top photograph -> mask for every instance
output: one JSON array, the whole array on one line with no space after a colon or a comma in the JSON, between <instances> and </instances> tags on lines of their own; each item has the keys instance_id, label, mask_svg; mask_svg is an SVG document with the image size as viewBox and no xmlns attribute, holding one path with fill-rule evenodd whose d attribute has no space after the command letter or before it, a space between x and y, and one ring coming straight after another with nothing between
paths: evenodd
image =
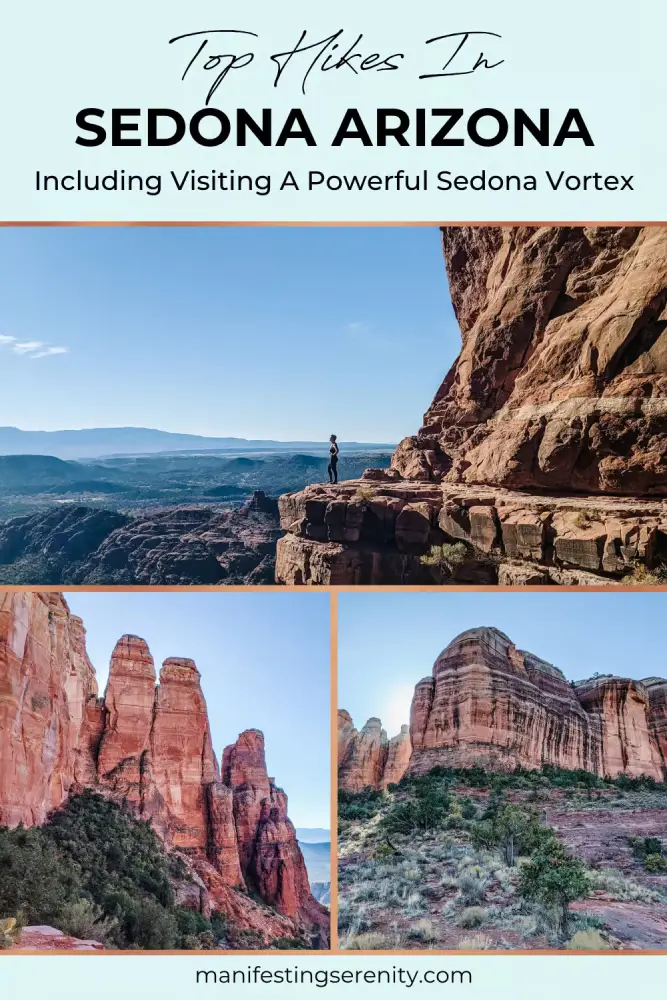
<instances>
[{"instance_id":1,"label":"top photograph","mask_svg":"<svg viewBox=\"0 0 667 1000\"><path fill-rule=\"evenodd\" d=\"M4 375L0 435L0 586L470 586L667 587L667 227L658 226L172 227L3 227L0 232L4 292L0 323L0 361Z\"/></svg>"}]
</instances>

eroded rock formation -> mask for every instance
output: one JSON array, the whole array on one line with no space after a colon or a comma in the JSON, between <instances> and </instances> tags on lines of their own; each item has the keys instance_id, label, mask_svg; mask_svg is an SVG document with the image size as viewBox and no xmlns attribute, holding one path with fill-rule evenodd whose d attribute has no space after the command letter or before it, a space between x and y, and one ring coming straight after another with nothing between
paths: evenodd
<instances>
[{"instance_id":1,"label":"eroded rock formation","mask_svg":"<svg viewBox=\"0 0 667 1000\"><path fill-rule=\"evenodd\" d=\"M85 652L85 635L81 619L71 615L61 595L1 591L0 596L0 822L9 825L42 823L48 812L62 802L75 780L76 753L89 699L95 699L97 688L94 670Z\"/></svg>"},{"instance_id":2,"label":"eroded rock formation","mask_svg":"<svg viewBox=\"0 0 667 1000\"><path fill-rule=\"evenodd\" d=\"M20 567L23 560L39 560L40 585L87 584L167 585L268 584L273 582L276 539L280 536L276 500L257 490L242 507L222 510L203 505L140 511L136 516L71 504L61 504L36 513L12 518L0 524L0 564Z\"/></svg>"},{"instance_id":3,"label":"eroded rock formation","mask_svg":"<svg viewBox=\"0 0 667 1000\"><path fill-rule=\"evenodd\" d=\"M311 896L305 864L287 810L287 795L267 776L263 734L257 730L248 730L224 751L222 775L213 749L207 711L198 671L192 659L169 658L163 664L157 685L153 660L145 641L133 635L122 636L113 651L105 697L98 698L94 670L85 652L85 633L81 620L71 615L62 595L0 591L0 824L39 824L71 794L85 787L130 805L139 817L150 820L168 848L178 850L187 862L193 878L182 890L184 903L205 910L218 908L269 938L307 932L323 944L328 940L328 911ZM233 887L256 894L276 911L267 911Z\"/></svg>"},{"instance_id":4,"label":"eroded rock formation","mask_svg":"<svg viewBox=\"0 0 667 1000\"><path fill-rule=\"evenodd\" d=\"M412 704L410 730L412 745L410 773L423 773L437 765L457 767L479 763L502 770L519 764L530 769L548 764L615 777L620 772L633 776L646 775L662 782L666 760L656 735L657 721L651 709L649 692L654 681L647 683L607 675L571 685L560 670L536 656L517 649L508 637L495 628L476 628L458 635L437 658L431 675L417 684Z\"/></svg>"},{"instance_id":5,"label":"eroded rock formation","mask_svg":"<svg viewBox=\"0 0 667 1000\"><path fill-rule=\"evenodd\" d=\"M359 732L354 728L350 715L344 710L338 710L338 779L339 789L356 793L368 787L375 789L384 789L390 784L399 782L407 769L410 760L411 748L408 725L402 726L399 734L389 740L379 718L370 718Z\"/></svg>"},{"instance_id":6,"label":"eroded rock formation","mask_svg":"<svg viewBox=\"0 0 667 1000\"><path fill-rule=\"evenodd\" d=\"M443 244L451 297L461 331L462 351L442 383L417 434L402 440L393 457L391 470L368 470L360 480L331 487L312 487L280 499L281 523L288 535L278 541L276 578L286 583L420 583L582 584L615 580L644 571L667 562L667 402L667 231L666 227L450 227L443 230ZM453 561L432 548L459 544L465 547Z\"/></svg>"},{"instance_id":7,"label":"eroded rock formation","mask_svg":"<svg viewBox=\"0 0 667 1000\"><path fill-rule=\"evenodd\" d=\"M440 387L416 437L401 442L393 465L408 477L519 488L597 492L638 496L667 493L667 229L650 227L581 227L503 228L451 227L443 230L443 244L452 300L462 334L462 352Z\"/></svg>"},{"instance_id":8,"label":"eroded rock formation","mask_svg":"<svg viewBox=\"0 0 667 1000\"><path fill-rule=\"evenodd\" d=\"M479 764L493 770L507 770L519 765L533 770L547 764L569 769L581 769L603 776L616 777L620 772L634 777L644 775L663 782L667 777L667 679L653 677L640 681L603 674L581 682L568 682L561 670L533 654L518 649L504 633L490 626L466 630L449 643L437 659L430 674L416 684L411 707L410 726L389 742L378 718L370 719L359 733L353 726L348 712L339 711L338 779L341 790L357 793L368 787L379 790L407 774L425 774L434 767L464 768Z\"/></svg>"}]
</instances>

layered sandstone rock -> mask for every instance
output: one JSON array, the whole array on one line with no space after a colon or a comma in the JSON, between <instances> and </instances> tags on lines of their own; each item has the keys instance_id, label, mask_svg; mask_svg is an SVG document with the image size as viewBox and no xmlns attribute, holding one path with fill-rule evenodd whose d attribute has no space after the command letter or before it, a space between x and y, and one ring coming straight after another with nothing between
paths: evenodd
<instances>
[{"instance_id":1,"label":"layered sandstone rock","mask_svg":"<svg viewBox=\"0 0 667 1000\"><path fill-rule=\"evenodd\" d=\"M150 820L168 848L178 850L198 877L184 889L186 903L204 909L218 908L243 918L244 926L274 937L310 933L321 946L328 940L328 911L311 897L305 864L287 810L287 797L267 775L263 733L248 729L224 752L222 775L213 750L208 715L197 666L190 659L170 658L164 661L157 686L154 664L146 643L137 636L124 635L113 650L105 698L98 698L94 670L86 654L83 625L69 610L61 595L0 592L0 824L39 824L72 793L86 787L131 806L138 816ZM250 898L241 903L233 887L252 890L277 912L254 913L258 906Z\"/></svg>"},{"instance_id":2,"label":"layered sandstone rock","mask_svg":"<svg viewBox=\"0 0 667 1000\"><path fill-rule=\"evenodd\" d=\"M277 544L276 578L281 583L326 585L429 584L490 584L613 585L631 579L642 583L661 582L652 572L665 565L667 558L667 500L655 498L640 501L622 497L565 495L553 496L485 486L459 486L404 480L394 471L369 470L363 480L332 485L314 485L297 494L288 494L280 498L282 524L287 533ZM346 540L332 523L331 510L343 527Z\"/></svg>"},{"instance_id":3,"label":"layered sandstone rock","mask_svg":"<svg viewBox=\"0 0 667 1000\"><path fill-rule=\"evenodd\" d=\"M0 824L10 825L42 823L49 811L61 803L74 783L76 753L89 699L95 697L97 688L94 671L85 652L84 630L80 619L70 615L62 595L2 591L0 595Z\"/></svg>"},{"instance_id":4,"label":"layered sandstone rock","mask_svg":"<svg viewBox=\"0 0 667 1000\"><path fill-rule=\"evenodd\" d=\"M139 803L141 794L141 770L146 764L145 758L154 717L156 674L153 659L145 641L137 636L125 635L116 644L111 657L108 680L103 703L103 721L97 761L97 774L132 803Z\"/></svg>"},{"instance_id":5,"label":"layered sandstone rock","mask_svg":"<svg viewBox=\"0 0 667 1000\"><path fill-rule=\"evenodd\" d=\"M356 793L368 787L379 790L401 780L409 764L411 748L408 726L402 726L400 733L389 740L379 718L370 718L359 732L353 727L351 718L345 710L340 710L338 714L339 736L338 771L338 785L341 790Z\"/></svg>"},{"instance_id":6,"label":"layered sandstone rock","mask_svg":"<svg viewBox=\"0 0 667 1000\"><path fill-rule=\"evenodd\" d=\"M410 733L412 745L409 773L423 774L435 766L464 767L479 763L498 770L520 766L533 768L549 764L571 769L581 768L597 774L615 776L619 771L633 776L644 775L663 781L665 758L658 741L647 688L642 682L613 677L600 677L574 685L567 682L561 671L534 655L517 649L508 637L495 628L477 628L466 631L454 639L435 661L432 675L417 683L411 711Z\"/></svg>"},{"instance_id":7,"label":"layered sandstone rock","mask_svg":"<svg viewBox=\"0 0 667 1000\"><path fill-rule=\"evenodd\" d=\"M649 711L652 727L653 736L661 752L663 759L667 761L667 680L659 677L650 677L643 680L642 683L647 692L649 700Z\"/></svg>"},{"instance_id":8,"label":"layered sandstone rock","mask_svg":"<svg viewBox=\"0 0 667 1000\"><path fill-rule=\"evenodd\" d=\"M583 227L503 228L451 227L443 230L443 244L453 304L461 330L462 352L440 387L416 437L404 440L397 451L393 466L409 477L508 487L640 495L667 492L667 228Z\"/></svg>"},{"instance_id":9,"label":"layered sandstone rock","mask_svg":"<svg viewBox=\"0 0 667 1000\"><path fill-rule=\"evenodd\" d=\"M356 732L352 718L346 710L342 709L338 709L337 716L337 738L338 748L337 757L338 761L342 760L346 755L349 744Z\"/></svg>"},{"instance_id":10,"label":"layered sandstone rock","mask_svg":"<svg viewBox=\"0 0 667 1000\"><path fill-rule=\"evenodd\" d=\"M614 775L620 772L633 776L646 774L662 780L664 759L655 737L648 692L643 682L609 676L595 678L576 685L575 691L578 699L590 718L599 720L599 726L602 733L602 770L607 774Z\"/></svg>"},{"instance_id":11,"label":"layered sandstone rock","mask_svg":"<svg viewBox=\"0 0 667 1000\"><path fill-rule=\"evenodd\" d=\"M389 740L386 759L383 771L381 787L386 787L391 784L399 782L404 775L410 762L412 749L408 725L402 725L400 732Z\"/></svg>"},{"instance_id":12,"label":"layered sandstone rock","mask_svg":"<svg viewBox=\"0 0 667 1000\"><path fill-rule=\"evenodd\" d=\"M439 389L417 434L400 442L389 470L368 470L360 481L313 487L280 498L281 527L288 533L277 544L276 578L279 582L326 584L473 583L583 585L637 577L643 583L661 582L651 571L667 566L667 403L667 228L609 227L451 227L443 230L443 244L451 297L461 330L462 350Z\"/></svg>"}]
</instances>

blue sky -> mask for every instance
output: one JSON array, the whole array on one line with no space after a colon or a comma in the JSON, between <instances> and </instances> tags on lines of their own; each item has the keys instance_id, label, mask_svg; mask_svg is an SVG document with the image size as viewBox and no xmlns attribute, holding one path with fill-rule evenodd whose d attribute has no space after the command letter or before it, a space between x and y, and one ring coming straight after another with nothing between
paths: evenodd
<instances>
[{"instance_id":1,"label":"blue sky","mask_svg":"<svg viewBox=\"0 0 667 1000\"><path fill-rule=\"evenodd\" d=\"M185 656L194 659L201 674L201 684L207 703L214 748L219 761L224 747L246 728L260 728L265 734L268 772L288 794L290 817L298 827L330 827L330 722L329 611L327 594L261 593L143 593L65 592L71 611L81 617L87 630L87 647L102 693L106 683L111 652L118 638L125 633L136 634L147 640L158 671L167 656Z\"/></svg>"},{"instance_id":2,"label":"blue sky","mask_svg":"<svg viewBox=\"0 0 667 1000\"><path fill-rule=\"evenodd\" d=\"M434 660L455 636L466 629L479 626L494 626L505 632L519 648L527 650L561 668L568 680L590 677L594 672L609 673L639 679L652 675L667 676L667 657L660 625L667 613L667 593L542 593L524 592L426 593L339 594L339 659L338 704L349 711L358 729L370 716L380 716L390 736L398 732L401 724L409 722L410 703L415 682L431 674Z\"/></svg>"},{"instance_id":3,"label":"blue sky","mask_svg":"<svg viewBox=\"0 0 667 1000\"><path fill-rule=\"evenodd\" d=\"M4 372L0 423L32 430L131 425L193 433L281 439L326 439L333 431L343 440L394 442L418 429L424 411L459 349L460 339L450 301L437 228L200 227L7 228L0 229L0 363Z\"/></svg>"}]
</instances>

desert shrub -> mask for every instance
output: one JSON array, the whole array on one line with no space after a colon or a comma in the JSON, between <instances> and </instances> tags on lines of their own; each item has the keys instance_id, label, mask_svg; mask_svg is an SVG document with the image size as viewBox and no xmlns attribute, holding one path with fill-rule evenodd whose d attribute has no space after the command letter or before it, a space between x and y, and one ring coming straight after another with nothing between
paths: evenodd
<instances>
[{"instance_id":1,"label":"desert shrub","mask_svg":"<svg viewBox=\"0 0 667 1000\"><path fill-rule=\"evenodd\" d=\"M583 863L571 857L560 842L554 838L544 843L533 855L530 861L522 866L519 887L520 894L526 899L536 901L548 906L553 906L558 909L560 917L560 928L563 933L567 928L570 902L588 895L591 885L586 869Z\"/></svg>"},{"instance_id":2,"label":"desert shrub","mask_svg":"<svg viewBox=\"0 0 667 1000\"><path fill-rule=\"evenodd\" d=\"M622 872L615 869L605 869L603 870L594 870L589 873L590 882L592 890L601 890L607 893L611 899L622 901L632 901L645 903L660 902L664 901L659 894L627 877Z\"/></svg>"},{"instance_id":3,"label":"desert shrub","mask_svg":"<svg viewBox=\"0 0 667 1000\"><path fill-rule=\"evenodd\" d=\"M288 950L305 949L309 948L309 944L304 939L293 937L280 937L272 940L270 944L270 949Z\"/></svg>"},{"instance_id":4,"label":"desert shrub","mask_svg":"<svg viewBox=\"0 0 667 1000\"><path fill-rule=\"evenodd\" d=\"M492 940L489 936L482 933L479 933L462 939L459 941L457 946L458 950L467 950L471 951L486 950L492 948Z\"/></svg>"},{"instance_id":5,"label":"desert shrub","mask_svg":"<svg viewBox=\"0 0 667 1000\"><path fill-rule=\"evenodd\" d=\"M4 950L10 948L15 944L20 932L20 925L16 917L8 917L0 920L0 950Z\"/></svg>"},{"instance_id":6,"label":"desert shrub","mask_svg":"<svg viewBox=\"0 0 667 1000\"><path fill-rule=\"evenodd\" d=\"M359 793L351 793L340 789L338 795L338 812L339 820L363 822L371 818L379 811L384 797L382 792L368 788Z\"/></svg>"},{"instance_id":7,"label":"desert shrub","mask_svg":"<svg viewBox=\"0 0 667 1000\"><path fill-rule=\"evenodd\" d=\"M489 880L483 869L478 866L471 866L460 875L457 882L461 897L464 902L469 904L473 904L481 902L485 899L487 890L489 885Z\"/></svg>"},{"instance_id":8,"label":"desert shrub","mask_svg":"<svg viewBox=\"0 0 667 1000\"><path fill-rule=\"evenodd\" d=\"M646 871L652 874L659 874L667 870L667 858L663 854L663 843L661 839L653 837L638 838L636 837L628 837L628 841L632 848L633 856L642 863Z\"/></svg>"},{"instance_id":9,"label":"desert shrub","mask_svg":"<svg viewBox=\"0 0 667 1000\"><path fill-rule=\"evenodd\" d=\"M64 905L59 916L59 928L65 933L77 938L94 940L104 945L113 946L117 927L116 919L105 916L102 908L87 898L83 897L69 902Z\"/></svg>"},{"instance_id":10,"label":"desert shrub","mask_svg":"<svg viewBox=\"0 0 667 1000\"><path fill-rule=\"evenodd\" d=\"M425 918L415 921L408 933L408 937L415 940L419 940L425 943L433 943L439 940L439 936L436 925L430 919Z\"/></svg>"},{"instance_id":11,"label":"desert shrub","mask_svg":"<svg viewBox=\"0 0 667 1000\"><path fill-rule=\"evenodd\" d=\"M393 947L393 939L386 935L378 932L368 932L370 933L357 934L346 938L342 943L342 947L347 950L387 950Z\"/></svg>"},{"instance_id":12,"label":"desert shrub","mask_svg":"<svg viewBox=\"0 0 667 1000\"><path fill-rule=\"evenodd\" d=\"M513 867L518 855L532 853L555 838L551 828L541 825L536 815L516 805L504 805L499 797L495 799L490 795L484 818L474 823L471 828L471 842L475 848L488 850L496 846L500 848L504 861L509 867Z\"/></svg>"},{"instance_id":13,"label":"desert shrub","mask_svg":"<svg viewBox=\"0 0 667 1000\"><path fill-rule=\"evenodd\" d=\"M415 789L415 797L404 801L395 802L389 809L382 821L383 828L389 834L403 834L407 835L419 831L423 832L439 828L444 826L450 805L451 798L446 789L432 784L420 784Z\"/></svg>"},{"instance_id":14,"label":"desert shrub","mask_svg":"<svg viewBox=\"0 0 667 1000\"><path fill-rule=\"evenodd\" d=\"M599 931L594 929L578 930L565 944L565 948L569 950L610 950L610 943L605 939Z\"/></svg>"},{"instance_id":15,"label":"desert shrub","mask_svg":"<svg viewBox=\"0 0 667 1000\"><path fill-rule=\"evenodd\" d=\"M35 827L27 829L20 826L15 829L0 828L0 919L15 917L20 913L27 924L41 923L52 924L56 922L63 906L69 901L77 897L80 890L77 873L66 859L60 859L55 846L44 834L42 829Z\"/></svg>"},{"instance_id":16,"label":"desert shrub","mask_svg":"<svg viewBox=\"0 0 667 1000\"><path fill-rule=\"evenodd\" d=\"M667 871L667 858L661 854L647 854L644 860L644 867L647 872L651 874L661 874Z\"/></svg>"},{"instance_id":17,"label":"desert shrub","mask_svg":"<svg viewBox=\"0 0 667 1000\"><path fill-rule=\"evenodd\" d=\"M470 549L464 542L459 541L454 543L446 543L439 545L432 545L428 553L421 556L421 560L422 564L443 569L450 573L457 567L463 564L469 557Z\"/></svg>"},{"instance_id":18,"label":"desert shrub","mask_svg":"<svg viewBox=\"0 0 667 1000\"><path fill-rule=\"evenodd\" d=\"M371 486L363 486L358 487L354 495L355 499L359 500L364 506L374 499L376 492Z\"/></svg>"},{"instance_id":19,"label":"desert shrub","mask_svg":"<svg viewBox=\"0 0 667 1000\"><path fill-rule=\"evenodd\" d=\"M478 811L477 807L473 800L468 797L464 797L460 801L461 816L466 820L473 820L477 817Z\"/></svg>"},{"instance_id":20,"label":"desert shrub","mask_svg":"<svg viewBox=\"0 0 667 1000\"><path fill-rule=\"evenodd\" d=\"M457 918L456 922L459 927L467 929L472 929L480 927L486 922L487 916L486 910L480 906L471 906L464 909Z\"/></svg>"}]
</instances>

